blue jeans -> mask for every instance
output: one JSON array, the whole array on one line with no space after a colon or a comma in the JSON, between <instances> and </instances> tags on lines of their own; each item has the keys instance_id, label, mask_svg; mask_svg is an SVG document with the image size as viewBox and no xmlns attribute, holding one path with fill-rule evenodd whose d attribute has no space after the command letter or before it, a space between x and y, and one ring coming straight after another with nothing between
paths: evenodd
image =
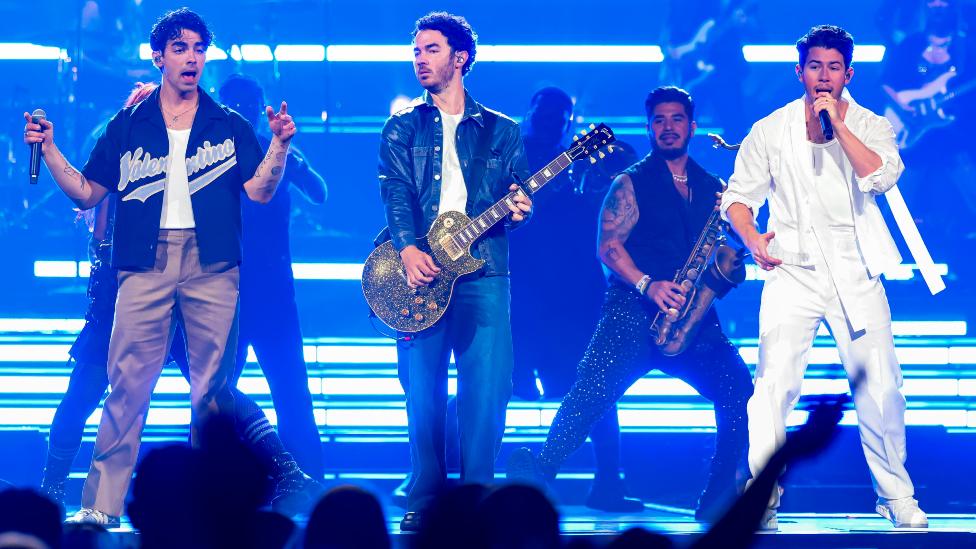
<instances>
[{"instance_id":1,"label":"blue jeans","mask_svg":"<svg viewBox=\"0 0 976 549\"><path fill-rule=\"evenodd\" d=\"M446 419L448 366L453 350L458 374L457 407L461 462L461 481L467 483L490 483L494 477L494 464L504 431L506 408L512 392L513 350L510 317L510 282L507 276L476 276L460 280L456 285L451 303L443 318L429 329L419 333L411 340L398 342L399 377L405 393L412 468L412 484L408 497L410 510L418 510L444 487L446 480L445 453L445 423Z\"/></svg>"}]
</instances>

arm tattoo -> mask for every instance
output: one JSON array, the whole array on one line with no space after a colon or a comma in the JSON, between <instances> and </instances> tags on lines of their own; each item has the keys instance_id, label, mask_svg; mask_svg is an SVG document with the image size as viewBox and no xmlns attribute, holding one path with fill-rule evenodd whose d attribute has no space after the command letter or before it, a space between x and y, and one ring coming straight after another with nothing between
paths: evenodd
<instances>
[{"instance_id":1,"label":"arm tattoo","mask_svg":"<svg viewBox=\"0 0 976 549\"><path fill-rule=\"evenodd\" d=\"M612 184L605 201L601 213L601 242L610 239L625 241L638 220L638 209L632 183L629 178L620 178Z\"/></svg>"},{"instance_id":2,"label":"arm tattoo","mask_svg":"<svg viewBox=\"0 0 976 549\"><path fill-rule=\"evenodd\" d=\"M271 175L274 176L278 176L281 172L282 170L281 166L273 166L271 170Z\"/></svg>"},{"instance_id":3,"label":"arm tattoo","mask_svg":"<svg viewBox=\"0 0 976 549\"><path fill-rule=\"evenodd\" d=\"M63 170L64 174L72 178L78 177L80 186L83 190L87 184L87 180L83 174L74 169L71 165L66 163L66 164Z\"/></svg>"}]
</instances>

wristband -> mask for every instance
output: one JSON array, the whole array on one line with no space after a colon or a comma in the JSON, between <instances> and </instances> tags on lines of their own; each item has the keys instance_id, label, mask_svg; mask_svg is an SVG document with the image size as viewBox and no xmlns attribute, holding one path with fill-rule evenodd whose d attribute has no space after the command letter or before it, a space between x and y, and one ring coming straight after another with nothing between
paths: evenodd
<instances>
[{"instance_id":1,"label":"wristband","mask_svg":"<svg viewBox=\"0 0 976 549\"><path fill-rule=\"evenodd\" d=\"M635 287L639 293L639 294L644 295L647 289L651 282L651 276L646 274L636 283Z\"/></svg>"}]
</instances>

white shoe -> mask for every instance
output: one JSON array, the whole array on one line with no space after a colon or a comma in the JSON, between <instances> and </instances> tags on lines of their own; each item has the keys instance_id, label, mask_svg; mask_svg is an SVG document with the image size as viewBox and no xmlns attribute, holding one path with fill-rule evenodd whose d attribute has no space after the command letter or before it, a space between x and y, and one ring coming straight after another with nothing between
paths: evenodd
<instances>
[{"instance_id":1,"label":"white shoe","mask_svg":"<svg viewBox=\"0 0 976 549\"><path fill-rule=\"evenodd\" d=\"M906 497L893 500L888 500L880 497L877 502L876 511L891 522L897 528L928 528L928 522L926 514L919 508L917 500L912 497Z\"/></svg>"},{"instance_id":2,"label":"white shoe","mask_svg":"<svg viewBox=\"0 0 976 549\"><path fill-rule=\"evenodd\" d=\"M111 516L101 511L89 508L82 508L70 518L65 521L68 523L84 523L97 524L108 528L120 528L120 517Z\"/></svg>"},{"instance_id":3,"label":"white shoe","mask_svg":"<svg viewBox=\"0 0 976 549\"><path fill-rule=\"evenodd\" d=\"M764 514L759 525L759 531L778 531L778 524L777 509L773 508L767 508L764 513Z\"/></svg>"}]
</instances>

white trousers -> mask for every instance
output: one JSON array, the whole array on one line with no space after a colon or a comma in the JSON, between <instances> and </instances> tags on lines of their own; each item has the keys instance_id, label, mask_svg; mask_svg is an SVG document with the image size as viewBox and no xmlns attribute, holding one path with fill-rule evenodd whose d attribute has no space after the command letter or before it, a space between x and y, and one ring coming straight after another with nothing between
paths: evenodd
<instances>
[{"instance_id":1,"label":"white trousers","mask_svg":"<svg viewBox=\"0 0 976 549\"><path fill-rule=\"evenodd\" d=\"M887 500L914 496L914 487L904 465L906 458L905 421L905 398L901 392L902 374L894 350L890 311L884 288L878 278L871 279L863 265L852 232L834 233L830 272L821 253L813 267L782 265L771 272L763 289L760 312L759 363L756 370L754 394L748 403L750 471L754 477L761 471L774 451L786 441L785 420L798 401L811 347L821 321L825 321L833 336L849 380L865 378L853 394L862 445L876 493ZM846 310L855 308L865 325L863 330L852 333ZM779 489L773 491L770 508L778 508ZM836 288L843 286L843 304Z\"/></svg>"}]
</instances>

